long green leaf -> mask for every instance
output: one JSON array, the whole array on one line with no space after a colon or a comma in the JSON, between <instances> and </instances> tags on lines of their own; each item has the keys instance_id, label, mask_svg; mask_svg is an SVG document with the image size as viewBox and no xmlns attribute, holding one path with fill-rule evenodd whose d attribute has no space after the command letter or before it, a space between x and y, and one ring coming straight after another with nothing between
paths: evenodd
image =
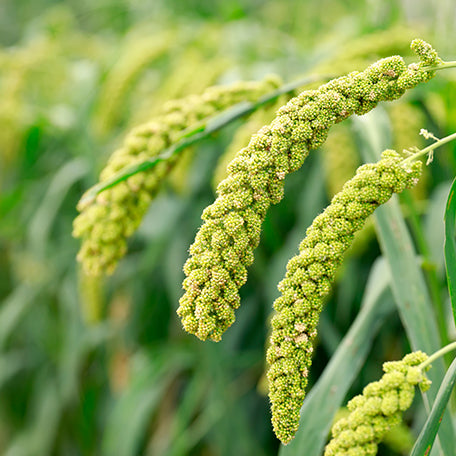
<instances>
[{"instance_id":1,"label":"long green leaf","mask_svg":"<svg viewBox=\"0 0 456 456\"><path fill-rule=\"evenodd\" d=\"M448 286L453 313L453 317L456 324L456 198L455 194L456 188L456 178L452 184L448 197L444 219L445 221L445 240L444 247L446 271Z\"/></svg>"},{"instance_id":2,"label":"long green leaf","mask_svg":"<svg viewBox=\"0 0 456 456\"><path fill-rule=\"evenodd\" d=\"M420 269L419 264L412 240L400 210L397 197L393 196L389 202L376 210L375 215L376 226L382 252L389 264L392 278L392 289L399 312L400 317L413 350L422 350L430 354L441 348L441 344L435 315L422 270ZM365 161L374 162L378 160L380 151L386 148L383 138L388 136L382 128L384 124L381 114L373 111L372 115L364 116L362 121L363 127L360 131L363 145L362 152ZM445 416L440 429L441 445L445 455L450 456L456 456L456 448L454 444L454 431L450 416ZM433 369L428 373L433 385L427 394L431 401L436 397L438 387L445 374L444 362L440 359L434 363Z\"/></svg>"},{"instance_id":3,"label":"long green leaf","mask_svg":"<svg viewBox=\"0 0 456 456\"><path fill-rule=\"evenodd\" d=\"M26 284L19 284L1 304L0 309L0 348L3 348L9 338L13 333L30 306L32 306L39 292L39 287L33 287Z\"/></svg>"},{"instance_id":4,"label":"long green leaf","mask_svg":"<svg viewBox=\"0 0 456 456\"><path fill-rule=\"evenodd\" d=\"M2 352L0 355L0 389L9 381L21 371L33 366L34 368L34 360L32 360L28 357L26 352L22 350L12 350L7 352Z\"/></svg>"},{"instance_id":5,"label":"long green leaf","mask_svg":"<svg viewBox=\"0 0 456 456\"><path fill-rule=\"evenodd\" d=\"M161 162L170 158L190 146L216 132L227 125L240 118L249 115L264 105L275 100L282 95L293 92L297 89L312 82L323 81L333 76L327 75L311 75L298 80L284 85L259 99L257 102L251 102L243 101L210 118L188 128L181 133L176 142L157 155L141 162L130 166L123 169L108 179L93 186L85 193L81 199L80 204L84 205L90 204L99 193L116 185L131 176L138 173L152 168Z\"/></svg>"},{"instance_id":6,"label":"long green leaf","mask_svg":"<svg viewBox=\"0 0 456 456\"><path fill-rule=\"evenodd\" d=\"M77 158L66 163L53 175L46 193L43 197L42 202L35 213L28 227L28 234L29 248L35 252L45 255L45 246L47 246L52 226L59 214L59 210L68 192L72 186L88 172L88 168L87 163L80 158Z\"/></svg>"},{"instance_id":7,"label":"long green leaf","mask_svg":"<svg viewBox=\"0 0 456 456\"><path fill-rule=\"evenodd\" d=\"M4 454L6 456L47 456L51 454L57 435L59 421L62 415L62 405L57 385L53 376L43 373L36 381L33 398L29 406L28 416L26 417L27 423L21 431L16 434Z\"/></svg>"},{"instance_id":8,"label":"long green leaf","mask_svg":"<svg viewBox=\"0 0 456 456\"><path fill-rule=\"evenodd\" d=\"M410 456L426 456L429 454L440 426L441 421L452 392L456 382L456 358L450 366L441 385L431 411L425 424L411 452Z\"/></svg>"},{"instance_id":9,"label":"long green leaf","mask_svg":"<svg viewBox=\"0 0 456 456\"><path fill-rule=\"evenodd\" d=\"M140 443L153 415L161 401L165 391L176 374L178 367L187 365L187 357L185 353L158 349L153 355L142 353L136 354L134 359L135 371L131 384L115 404L107 422L102 440L102 455L132 456L138 454Z\"/></svg>"},{"instance_id":10,"label":"long green leaf","mask_svg":"<svg viewBox=\"0 0 456 456\"><path fill-rule=\"evenodd\" d=\"M282 446L280 450L280 456L296 456L300 455L313 456L320 456L323 447L327 438L335 413L340 407L351 385L368 354L372 342L378 329L394 308L391 292L389 287L390 277L387 264L381 259L375 263L370 275L360 312L318 381L305 400L301 412L300 426L294 440L286 446Z\"/></svg>"},{"instance_id":11,"label":"long green leaf","mask_svg":"<svg viewBox=\"0 0 456 456\"><path fill-rule=\"evenodd\" d=\"M183 395L172 421L170 433L172 446L167 453L163 452L164 454L175 455L189 454L192 448L202 437L201 433L196 430L195 422L201 419L201 415L195 421L194 417L195 411L200 408L209 387L206 380L204 373L200 371L196 373L190 381ZM206 413L208 408L206 407L202 413ZM213 425L212 419L209 426ZM203 431L208 432L207 427Z\"/></svg>"},{"instance_id":12,"label":"long green leaf","mask_svg":"<svg viewBox=\"0 0 456 456\"><path fill-rule=\"evenodd\" d=\"M445 235L444 217L448 196L451 186L451 180L440 184L435 188L429 196L425 215L424 216L424 228L426 240L430 253L430 259L431 263L428 267L435 267L437 276L441 277L445 268L444 249L441 248L444 245Z\"/></svg>"}]
</instances>

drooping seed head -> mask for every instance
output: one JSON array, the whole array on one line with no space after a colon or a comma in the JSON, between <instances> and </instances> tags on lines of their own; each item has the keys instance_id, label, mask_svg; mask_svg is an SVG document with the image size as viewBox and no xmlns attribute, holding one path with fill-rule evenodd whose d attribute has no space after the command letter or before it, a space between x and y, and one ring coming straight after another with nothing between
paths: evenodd
<instances>
[{"instance_id":1,"label":"drooping seed head","mask_svg":"<svg viewBox=\"0 0 456 456\"><path fill-rule=\"evenodd\" d=\"M109 274L113 272L118 262L127 252L127 240L137 229L153 198L160 188L161 184L180 156L176 156L158 164L152 169L138 173L99 194L95 201L88 205L79 204L80 215L74 220L73 236L83 239L78 258L87 273L92 275ZM167 104L161 115L144 124L134 128L126 138L122 147L114 152L100 175L100 181L105 181L124 168L144 161L157 155L176 141L184 129L237 103L244 100L254 101L278 85L277 79L269 77L262 81L256 82L240 82L229 85L208 88L201 96L194 95Z\"/></svg>"},{"instance_id":2,"label":"drooping seed head","mask_svg":"<svg viewBox=\"0 0 456 456\"><path fill-rule=\"evenodd\" d=\"M433 73L423 70L421 64L408 69L400 56L394 56L377 61L363 72L354 72L331 81L316 90L305 91L278 110L276 118L252 137L248 145L240 151L228 167L228 177L219 184L217 190L218 196L214 203L205 209L202 216L204 222L197 234L184 269L186 276L183 285L185 292L181 299L177 313L181 318L184 329L203 340L208 338L219 342L223 333L235 321L234 311L240 304L239 289L247 279L246 268L253 263L253 253L259 242L262 223L271 204L276 204L282 199L284 191L284 179L286 175L300 168L311 149L319 147L325 140L331 126L354 114L363 114L371 110L381 101L394 100L400 97L406 90L430 79ZM413 47L424 61L437 60L433 50L420 40L414 40ZM213 277L214 267L226 278L222 285ZM347 236L342 242L348 245L351 241ZM321 284L321 293L328 287Z\"/></svg>"},{"instance_id":3,"label":"drooping seed head","mask_svg":"<svg viewBox=\"0 0 456 456\"><path fill-rule=\"evenodd\" d=\"M421 162L415 162L409 168L402 165L403 157L394 151L388 150L382 153L382 158L379 162L361 166L354 177L345 184L340 192L336 194L324 212L315 218L299 247L300 253L288 262L286 275L279 285L280 297L273 303L276 313L271 320L272 330L269 348L267 352L269 389L274 431L279 439L284 443L288 443L294 436L299 424L299 412L304 398L308 372L312 361L313 342L325 296L329 293L334 277L346 251L353 241L355 233L362 228L367 218L379 205L383 204L395 193L399 193L415 184L421 172Z\"/></svg>"},{"instance_id":4,"label":"drooping seed head","mask_svg":"<svg viewBox=\"0 0 456 456\"><path fill-rule=\"evenodd\" d=\"M415 392L415 386L419 385L421 389L425 390L429 388L430 382L417 366L427 359L427 354L417 351L407 355L400 361L385 363L383 369L385 373L379 381L371 383L364 388L363 394L355 397L348 403L349 415L337 421L332 427L332 438L325 449L324 456L338 456L342 454L356 454L360 456L377 455L377 447L387 433L401 422L401 414L411 406Z\"/></svg>"}]
</instances>

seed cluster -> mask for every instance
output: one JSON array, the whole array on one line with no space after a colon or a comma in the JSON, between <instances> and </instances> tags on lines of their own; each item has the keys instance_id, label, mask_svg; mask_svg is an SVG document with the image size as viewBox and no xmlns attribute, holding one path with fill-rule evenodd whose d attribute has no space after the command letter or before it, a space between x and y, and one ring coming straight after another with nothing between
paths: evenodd
<instances>
[{"instance_id":1,"label":"seed cluster","mask_svg":"<svg viewBox=\"0 0 456 456\"><path fill-rule=\"evenodd\" d=\"M272 319L272 333L270 339L270 346L267 351L269 390L274 430L277 436L283 443L288 443L293 437L299 425L299 412L304 398L308 372L311 364L312 346L324 298L329 292L337 269L342 261L343 255L353 242L354 234L362 228L366 219L380 205L385 203L391 196L413 186L418 180L421 169L421 162L416 162L406 169L402 165L403 158L394 151L388 150L382 153L382 158L378 163L364 165L358 168L356 176L347 182L339 193L335 195L330 204L323 213L315 218L299 248L300 253L288 261L286 276L278 285L281 296L273 303L276 313Z\"/></svg>"},{"instance_id":2,"label":"seed cluster","mask_svg":"<svg viewBox=\"0 0 456 456\"><path fill-rule=\"evenodd\" d=\"M239 127L234 136L230 144L225 151L220 157L214 172L212 181L214 189L216 189L219 183L228 176L228 166L235 157L239 150L246 146L249 142L253 134L257 132L260 128L275 118L275 111L292 97L282 96L272 104L265 107L264 108L253 113L248 120Z\"/></svg>"},{"instance_id":3,"label":"seed cluster","mask_svg":"<svg viewBox=\"0 0 456 456\"><path fill-rule=\"evenodd\" d=\"M422 67L441 61L430 45L420 40L414 40L411 47L420 57L421 63L407 67L401 57L395 56L380 60L362 72L354 72L331 81L316 90L305 91L278 110L277 116L270 125L263 127L237 155L228 168L229 176L219 184L217 190L218 196L215 202L204 210L202 217L204 221L190 250L190 256L184 267L186 278L183 283L185 293L180 300L180 306L177 312L181 318L184 329L203 340L208 338L219 342L223 333L235 320L234 310L240 305L239 289L247 279L247 268L253 261L253 252L259 242L262 222L270 205L278 203L282 199L284 191L284 179L287 174L300 168L311 149L315 149L325 141L330 127L353 114L365 114L382 101L398 99L406 90L432 78L433 73L426 71Z\"/></svg>"},{"instance_id":4,"label":"seed cluster","mask_svg":"<svg viewBox=\"0 0 456 456\"><path fill-rule=\"evenodd\" d=\"M387 432L401 422L401 413L410 407L414 397L415 388L418 384L423 391L429 388L430 382L417 366L427 359L427 354L418 351L407 355L400 361L388 362L383 365L384 375L379 381L371 383L364 388L363 394L355 397L348 404L349 416L336 422L332 429L332 438L326 447L324 456L373 456L377 454L377 447Z\"/></svg>"},{"instance_id":5,"label":"seed cluster","mask_svg":"<svg viewBox=\"0 0 456 456\"><path fill-rule=\"evenodd\" d=\"M127 252L127 238L132 235L139 225L153 197L178 157L175 157L159 164L150 170L138 173L113 187L99 194L95 201L88 206L79 204L80 215L75 219L73 235L82 239L82 244L78 257L87 273L93 275L108 274L113 272L119 259ZM157 155L176 141L182 131L198 122L243 100L253 101L277 87L278 81L274 78L269 77L262 81L256 82L239 82L225 86L215 86L207 89L201 96L193 95L180 100L169 102L165 105L162 115L133 129L126 139L122 147L115 151L100 176L100 181L104 181L123 169Z\"/></svg>"},{"instance_id":6,"label":"seed cluster","mask_svg":"<svg viewBox=\"0 0 456 456\"><path fill-rule=\"evenodd\" d=\"M360 165L360 158L357 149L356 141L351 128L350 122L346 121L338 125L330 132L326 141L321 149L323 170L325 175L325 183L328 196L330 199L341 190L343 186L356 172L357 167ZM361 231L357 232L353 243L350 248L350 252L355 255L362 253L367 247L375 234L373 222L369 220Z\"/></svg>"}]
</instances>

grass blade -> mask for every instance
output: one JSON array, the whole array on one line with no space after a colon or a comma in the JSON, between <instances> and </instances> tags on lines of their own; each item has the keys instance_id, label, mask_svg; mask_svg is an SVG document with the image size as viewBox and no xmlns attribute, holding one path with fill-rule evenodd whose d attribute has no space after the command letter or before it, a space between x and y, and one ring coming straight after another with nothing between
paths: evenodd
<instances>
[{"instance_id":1,"label":"grass blade","mask_svg":"<svg viewBox=\"0 0 456 456\"><path fill-rule=\"evenodd\" d=\"M450 366L443 380L432 408L427 420L412 450L410 456L426 456L429 454L440 426L440 424L452 391L456 382L456 358Z\"/></svg>"},{"instance_id":2,"label":"grass blade","mask_svg":"<svg viewBox=\"0 0 456 456\"><path fill-rule=\"evenodd\" d=\"M445 232L444 216L449 192L451 187L451 180L441 184L433 190L429 197L428 209L424 221L424 227L426 240L429 247L431 264L430 267L434 267L439 278L444 276L445 265L444 252L443 245L444 247Z\"/></svg>"},{"instance_id":3,"label":"grass blade","mask_svg":"<svg viewBox=\"0 0 456 456\"><path fill-rule=\"evenodd\" d=\"M42 202L35 213L30 223L28 231L29 249L40 253L45 256L44 248L49 242L49 238L53 224L59 215L59 211L71 187L88 172L88 166L82 159L78 158L65 163L53 176L47 191L43 198Z\"/></svg>"},{"instance_id":4,"label":"grass blade","mask_svg":"<svg viewBox=\"0 0 456 456\"><path fill-rule=\"evenodd\" d=\"M373 339L377 331L394 307L389 286L390 276L386 262L382 259L376 262L371 272L360 312L330 361L324 372L305 400L301 412L301 422L295 438L289 445L280 447L280 456L295 456L299 455L314 456L320 456L331 426L334 415L341 405L352 383L368 354Z\"/></svg>"},{"instance_id":5,"label":"grass blade","mask_svg":"<svg viewBox=\"0 0 456 456\"><path fill-rule=\"evenodd\" d=\"M128 388L115 403L106 425L102 443L102 455L132 456L138 453L140 444L152 417L160 403L167 388L172 380L178 373L177 367L186 365L186 356L179 351L173 352L162 350L156 350L153 355L143 352L137 353L133 361L135 367L132 381Z\"/></svg>"},{"instance_id":6,"label":"grass blade","mask_svg":"<svg viewBox=\"0 0 456 456\"><path fill-rule=\"evenodd\" d=\"M58 391L58 386L53 376L44 374L36 382L33 399L30 405L26 423L23 429L15 435L4 456L28 456L32 455L41 456L46 456L52 454L52 449L58 436L58 423L62 416L62 405Z\"/></svg>"},{"instance_id":7,"label":"grass blade","mask_svg":"<svg viewBox=\"0 0 456 456\"><path fill-rule=\"evenodd\" d=\"M21 284L15 288L7 298L1 303L0 314L0 348L4 348L9 338L15 331L21 320L26 313L29 307L33 305L40 290L25 284Z\"/></svg>"},{"instance_id":8,"label":"grass blade","mask_svg":"<svg viewBox=\"0 0 456 456\"><path fill-rule=\"evenodd\" d=\"M444 248L446 271L448 285L454 320L456 324L456 199L455 195L456 187L456 178L452 184L448 197L444 219L445 221L445 237Z\"/></svg>"},{"instance_id":9,"label":"grass blade","mask_svg":"<svg viewBox=\"0 0 456 456\"><path fill-rule=\"evenodd\" d=\"M99 193L116 185L137 173L153 168L159 163L170 158L190 146L214 133L234 121L242 117L252 113L264 105L275 100L282 95L293 92L303 86L312 82L323 81L335 75L310 75L296 81L286 84L279 88L264 96L256 102L251 102L243 101L210 118L199 123L184 130L175 143L156 156L124 168L110 178L91 187L83 196L80 201L81 206L89 205Z\"/></svg>"}]
</instances>

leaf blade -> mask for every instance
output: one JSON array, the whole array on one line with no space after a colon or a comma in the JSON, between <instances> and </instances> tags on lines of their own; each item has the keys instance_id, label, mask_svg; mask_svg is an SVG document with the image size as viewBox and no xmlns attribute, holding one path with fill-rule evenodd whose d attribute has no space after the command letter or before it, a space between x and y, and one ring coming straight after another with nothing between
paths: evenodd
<instances>
[{"instance_id":1,"label":"leaf blade","mask_svg":"<svg viewBox=\"0 0 456 456\"><path fill-rule=\"evenodd\" d=\"M411 452L410 456L420 456L429 454L438 431L448 402L456 382L456 358L450 366L442 382L427 420Z\"/></svg>"},{"instance_id":2,"label":"leaf blade","mask_svg":"<svg viewBox=\"0 0 456 456\"><path fill-rule=\"evenodd\" d=\"M444 249L446 273L450 298L453 314L453 318L456 324L456 194L455 196L456 188L456 177L451 186L447 201L444 219L445 225L445 236Z\"/></svg>"}]
</instances>

